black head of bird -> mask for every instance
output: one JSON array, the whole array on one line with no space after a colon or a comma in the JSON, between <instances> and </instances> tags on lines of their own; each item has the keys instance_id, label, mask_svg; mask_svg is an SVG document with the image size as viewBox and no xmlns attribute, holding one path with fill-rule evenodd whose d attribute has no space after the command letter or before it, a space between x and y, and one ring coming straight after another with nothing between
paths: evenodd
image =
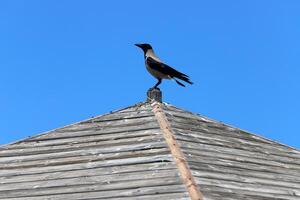
<instances>
[{"instance_id":1,"label":"black head of bird","mask_svg":"<svg viewBox=\"0 0 300 200\"><path fill-rule=\"evenodd\" d=\"M141 48L144 52L145 53L150 49L152 49L151 45L146 43L142 43L144 44L134 44L138 47Z\"/></svg>"}]
</instances>

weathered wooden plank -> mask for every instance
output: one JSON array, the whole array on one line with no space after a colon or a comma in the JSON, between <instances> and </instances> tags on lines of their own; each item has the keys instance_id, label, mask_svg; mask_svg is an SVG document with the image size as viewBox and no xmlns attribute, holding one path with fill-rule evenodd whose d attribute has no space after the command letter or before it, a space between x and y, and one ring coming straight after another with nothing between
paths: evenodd
<instances>
[{"instance_id":1,"label":"weathered wooden plank","mask_svg":"<svg viewBox=\"0 0 300 200\"><path fill-rule=\"evenodd\" d=\"M230 192L223 192L211 190L207 190L204 192L206 199L207 200L217 200L221 199L224 200L289 200L285 198L271 197L266 197L258 196L254 194L255 195L249 195L236 193Z\"/></svg>"},{"instance_id":2,"label":"weathered wooden plank","mask_svg":"<svg viewBox=\"0 0 300 200\"><path fill-rule=\"evenodd\" d=\"M9 176L4 176L0 177L0 184L9 184L31 182L46 181L51 180L64 179L90 177L101 176L105 176L109 175L119 177L117 176L122 176L125 174L135 173L136 174L154 174L158 172L162 173L170 171L173 171L177 173L176 167L171 163L149 163L145 164L133 165L125 166L127 165L103 168L94 168L74 170L54 172L49 172L32 174L28 174Z\"/></svg>"},{"instance_id":3,"label":"weathered wooden plank","mask_svg":"<svg viewBox=\"0 0 300 200\"><path fill-rule=\"evenodd\" d=\"M228 189L229 190L233 190L231 189L238 190L244 190L248 192L248 193L252 192L253 193L259 194L262 196L274 196L279 195L287 197L295 191L300 191L299 189L293 188L284 188L276 186L268 185L262 185L258 183L255 184L249 183L225 180L223 180L221 176L219 179L208 179L203 177L199 178L200 177L195 177L198 184L202 185L201 186L205 185L207 186L220 187L224 188L224 190Z\"/></svg>"},{"instance_id":4,"label":"weathered wooden plank","mask_svg":"<svg viewBox=\"0 0 300 200\"><path fill-rule=\"evenodd\" d=\"M153 112L149 111L144 111L140 112L122 113L114 113L107 115L94 118L79 123L83 124L87 123L87 124L91 123L104 122L110 122L119 121L121 120L126 122L126 120L141 118L145 118L146 119L154 116Z\"/></svg>"},{"instance_id":5,"label":"weathered wooden plank","mask_svg":"<svg viewBox=\"0 0 300 200\"><path fill-rule=\"evenodd\" d=\"M21 149L9 149L0 151L0 158L3 157L23 155L23 156L27 155L46 154L54 153L62 151L74 151L87 148L92 149L102 149L103 151L110 152L115 152L115 150L114 149L127 151L131 149L133 150L136 148L146 148L145 146L149 146L150 149L153 145L153 149L154 148L158 146L163 146L164 144L159 138L155 139L156 136L153 136L154 139L150 139L144 140L139 145L137 140L134 139L136 138L121 139L123 140L116 141L110 140L112 141L102 141L94 143L81 143L66 145L54 146L40 147ZM153 137L151 136L145 136L148 137ZM138 147L140 146L144 146L145 147Z\"/></svg>"},{"instance_id":6,"label":"weathered wooden plank","mask_svg":"<svg viewBox=\"0 0 300 200\"><path fill-rule=\"evenodd\" d=\"M138 142L140 137L142 137L152 135L152 136L157 135L161 135L160 130L157 128L153 128L155 129L142 130L127 132L123 132L115 134L106 134L94 135L96 134L90 135L87 131L87 135L84 135L75 137L61 138L50 140L34 141L36 140L26 140L17 144L10 145L5 148L6 149L21 149L30 148L41 147L52 146L67 145L74 144L89 143L102 141L111 140L118 140L128 138L137 138Z\"/></svg>"},{"instance_id":7,"label":"weathered wooden plank","mask_svg":"<svg viewBox=\"0 0 300 200\"><path fill-rule=\"evenodd\" d=\"M16 183L12 183L0 184L0 193L15 190L20 190L41 188L56 187L60 187L58 186L64 187L80 185L101 184L107 184L119 182L123 181L146 180L158 178L162 180L164 179L168 180L170 178L179 179L179 175L176 169L172 169L168 170L145 171L141 174L133 172L118 174L97 175L91 176L85 176L70 178L64 178L58 177L55 179L51 179L35 181L29 181Z\"/></svg>"},{"instance_id":8,"label":"weathered wooden plank","mask_svg":"<svg viewBox=\"0 0 300 200\"><path fill-rule=\"evenodd\" d=\"M103 134L113 134L125 132L138 131L144 130L155 129L159 128L156 122L154 121L145 121L143 125L141 126L128 126L124 125L123 127L112 127L105 129L100 127L92 129L80 130L74 130L74 131L59 133L61 132L56 132L44 138L32 138L33 141L37 141L50 140L63 138L76 137L85 136L83 135L90 136Z\"/></svg>"},{"instance_id":9,"label":"weathered wooden plank","mask_svg":"<svg viewBox=\"0 0 300 200\"><path fill-rule=\"evenodd\" d=\"M193 153L193 155L206 156L211 156L216 158L227 159L236 161L240 161L246 163L263 164L261 165L280 167L286 168L295 169L300 171L300 164L291 162L282 162L285 160L281 159L277 159L277 160L268 158L268 154L255 153L257 154L249 154L246 150L242 153L237 154L236 152L224 151L222 153L213 147L204 149L204 147L201 152L201 147L200 147L196 150L191 149L189 148L183 147L184 151L187 153ZM189 142L197 144L200 144L190 139L186 140L186 138L177 135L177 139L181 141ZM264 155L266 156L261 156Z\"/></svg>"},{"instance_id":10,"label":"weathered wooden plank","mask_svg":"<svg viewBox=\"0 0 300 200\"><path fill-rule=\"evenodd\" d=\"M69 125L50 131L40 134L34 136L29 138L42 138L45 136L47 137L50 133L50 136L53 132L62 130L65 128L73 127L74 126L95 120L96 121L102 119L103 121L108 120L115 120L115 118L124 119L129 118L127 119L134 118L145 117L150 116L148 117L153 116L153 114L149 105L143 105L143 106L136 108L135 106L110 112L105 114L94 117L92 117L89 119ZM4 145L0 146L0 150L2 148L6 148L6 146L9 146L17 144L24 141L25 140L21 141L18 141L14 143L8 145Z\"/></svg>"},{"instance_id":11,"label":"weathered wooden plank","mask_svg":"<svg viewBox=\"0 0 300 200\"><path fill-rule=\"evenodd\" d=\"M293 159L294 158L299 159L300 157L300 153L298 154L297 154L293 152L276 150L274 149L270 149L262 147L256 146L252 148L248 149L246 145L240 144L236 144L233 146L229 144L224 143L220 144L222 143L213 144L213 142L212 142L207 145L224 146L225 146L232 149L234 151L235 149L240 150L248 150L255 151L261 153L274 155L281 156L286 156ZM181 126L177 124L172 124L175 128L180 129L182 130L182 126ZM195 133L199 131L200 134L201 130L196 129L191 130ZM198 143L202 141L200 140L198 140ZM187 130L186 132L188 132Z\"/></svg>"},{"instance_id":12,"label":"weathered wooden plank","mask_svg":"<svg viewBox=\"0 0 300 200\"><path fill-rule=\"evenodd\" d=\"M229 126L220 121L218 121L202 116L199 115L195 113L193 113L176 108L177 109L173 109L168 106L164 109L168 117L172 119L177 118L186 119L202 124L206 127L218 127L222 126L227 128L228 130L233 131L237 130L237 128Z\"/></svg>"},{"instance_id":13,"label":"weathered wooden plank","mask_svg":"<svg viewBox=\"0 0 300 200\"><path fill-rule=\"evenodd\" d=\"M226 198L226 195L232 197L236 196L237 198L235 199L239 199L243 200L244 199L240 197L251 197L253 198L252 199L263 200L267 199L270 200L299 200L299 195L295 195L294 193L288 194L289 195L278 193L258 192L256 190L252 191L253 190L247 190L247 187L242 188L238 188L232 187L230 188L226 186L222 186L208 185L200 185L203 189L204 194L216 194L218 193L223 194ZM258 185L257 188L259 187ZM250 199L251 199L251 198L247 198Z\"/></svg>"},{"instance_id":14,"label":"weathered wooden plank","mask_svg":"<svg viewBox=\"0 0 300 200\"><path fill-rule=\"evenodd\" d=\"M113 113L96 117L85 120L74 124L72 124L61 128L57 128L60 130L67 129L73 126L80 125L88 125L96 123L108 124L108 125L114 122L118 123L121 121L133 120L136 119L149 118L153 117L153 113L150 111L146 111L148 112L140 112L122 113Z\"/></svg>"},{"instance_id":15,"label":"weathered wooden plank","mask_svg":"<svg viewBox=\"0 0 300 200\"><path fill-rule=\"evenodd\" d=\"M47 158L39 159L34 160L25 162L21 160L20 162L15 162L2 164L0 170L7 169L25 168L32 167L39 167L48 166L63 165L81 163L85 163L97 161L101 161L105 162L111 160L127 158L131 158L143 156L143 157L147 156L164 155L168 155L170 151L166 148L160 148L158 149L136 150L135 150L131 152L122 152L120 149L120 152L110 153L98 153L97 151L83 152L79 155L76 155L76 151L72 157L72 155L68 156L64 156L48 159ZM86 155L83 154L88 154Z\"/></svg>"},{"instance_id":16,"label":"weathered wooden plank","mask_svg":"<svg viewBox=\"0 0 300 200\"><path fill-rule=\"evenodd\" d=\"M169 195L170 194L180 194L179 197L186 194L185 188L181 185L161 185L159 186L141 187L121 189L103 191L99 191L95 190L96 191L79 192L75 190L69 193L54 194L44 195L37 195L35 196L30 194L29 190L26 196L19 197L3 198L0 197L0 199L11 200L43 200L47 199L56 200L64 200L69 199L76 200L99 199L108 199L123 198L127 197L133 199L139 198L140 200L144 196L158 196L161 194Z\"/></svg>"},{"instance_id":17,"label":"weathered wooden plank","mask_svg":"<svg viewBox=\"0 0 300 200\"><path fill-rule=\"evenodd\" d=\"M238 158L229 158L231 159L221 158L209 157L188 153L184 154L189 158L189 161L196 161L207 160L204 162L208 162L211 160L212 163L222 163L222 161L225 165L240 166L247 165L248 167L252 167L255 169L262 169L260 170L266 169L264 170L270 169L274 170L279 173L281 172L279 171L284 171L284 172L289 174L299 175L300 170L299 169L295 169L286 164L285 165L283 164L280 166L270 166L266 164L260 164L248 162L246 161L238 160ZM197 149L197 145L192 144L185 142L184 141L184 145L189 146L187 147ZM222 155L223 154L218 154L218 156ZM202 150L200 149L198 148L198 150Z\"/></svg>"},{"instance_id":18,"label":"weathered wooden plank","mask_svg":"<svg viewBox=\"0 0 300 200\"><path fill-rule=\"evenodd\" d=\"M190 198L187 193L183 192L172 192L174 193L156 194L148 195L125 197L119 197L115 198L115 197L110 198L106 198L104 199L122 200L157 200L190 200ZM97 197L96 199L98 199Z\"/></svg>"},{"instance_id":19,"label":"weathered wooden plank","mask_svg":"<svg viewBox=\"0 0 300 200\"><path fill-rule=\"evenodd\" d=\"M119 113L128 112L135 112L139 111L137 112L148 110L146 111L151 111L151 109L150 104L144 102L140 102L132 106L130 106L124 109L118 110Z\"/></svg>"},{"instance_id":20,"label":"weathered wooden plank","mask_svg":"<svg viewBox=\"0 0 300 200\"><path fill-rule=\"evenodd\" d=\"M148 111L152 111L152 109L150 105L150 104L143 102L136 104L125 109L119 110L118 113L124 113L137 112Z\"/></svg>"},{"instance_id":21,"label":"weathered wooden plank","mask_svg":"<svg viewBox=\"0 0 300 200\"><path fill-rule=\"evenodd\" d=\"M232 155L234 159L234 156L234 155L242 159L243 159L243 156L246 157L246 156L250 157L254 157L253 154L247 154L247 152L243 151L239 151L234 149L218 146L210 145L206 144L202 144L185 141L180 140L183 149L186 149L186 151L189 151L189 149L192 151L198 151L198 152L202 151L202 152L206 149L210 152L214 152L221 156L221 155L225 154ZM278 165L286 166L290 166L295 168L297 169L299 168L294 166L298 166L298 163L294 163L292 166L290 163L285 163L283 162L279 159L275 160L274 158L273 163L278 163ZM256 154L262 157L264 155L268 158L268 154L265 154L255 152L255 154ZM243 155L242 156L238 156L241 155Z\"/></svg>"},{"instance_id":22,"label":"weathered wooden plank","mask_svg":"<svg viewBox=\"0 0 300 200\"><path fill-rule=\"evenodd\" d=\"M53 132L50 133L52 134L47 134L36 137L27 140L33 140L38 141L54 139L60 138L73 137L85 135L88 130L90 134L100 134L115 133L124 132L132 130L137 130L141 129L146 130L150 127L150 128L154 128L154 127L158 128L158 126L157 122L153 119L151 120L141 120L138 122L130 120L133 123L121 123L118 127L117 125L113 126L100 126L95 123L96 124L75 125L71 127L68 127L68 129L58 129Z\"/></svg>"},{"instance_id":23,"label":"weathered wooden plank","mask_svg":"<svg viewBox=\"0 0 300 200\"><path fill-rule=\"evenodd\" d=\"M84 130L98 128L100 127L104 129L108 129L114 127L133 126L140 125L144 123L146 121L155 121L155 116L153 116L149 115L151 116L135 117L134 117L127 119L122 118L118 120L113 120L99 121L101 120L96 121L94 120L88 121L84 123L80 123L56 130L56 132L67 132L80 130Z\"/></svg>"},{"instance_id":24,"label":"weathered wooden plank","mask_svg":"<svg viewBox=\"0 0 300 200\"><path fill-rule=\"evenodd\" d=\"M208 158L203 158L202 160L190 159L187 161L192 165L193 163L193 165L212 164L226 167L230 167L234 169L241 170L248 170L259 171L269 173L276 173L284 175L285 174L292 176L295 175L295 176L299 175L299 172L296 170L288 170L284 171L283 169L272 167L267 167L262 165L258 165L245 163L235 162L227 160L218 159Z\"/></svg>"},{"instance_id":25,"label":"weathered wooden plank","mask_svg":"<svg viewBox=\"0 0 300 200\"><path fill-rule=\"evenodd\" d=\"M108 167L125 165L133 165L158 162L173 162L171 155L154 155L156 156L151 156L132 158L128 158L112 160L107 160L106 162L100 161L95 161L86 163L86 162L82 163L78 163L61 165L48 166L38 167L32 167L28 168L25 170L22 168L0 170L0 176L7 175L5 176L18 175L25 174L38 173L53 172L62 171L66 171L82 169L97 168Z\"/></svg>"},{"instance_id":26,"label":"weathered wooden plank","mask_svg":"<svg viewBox=\"0 0 300 200\"><path fill-rule=\"evenodd\" d=\"M227 155L226 153L222 154L217 152L219 151L214 151L211 149L205 151L201 151L188 148L183 148L183 150L184 154L190 157L190 159L196 158L194 159L200 159L203 157L210 156L215 159L223 160L225 161L226 160L240 162L244 164L249 163L261 165L263 165L270 168L275 167L279 169L283 169L281 170L284 171L291 169L294 169L295 171L299 171L298 168L293 167L293 165L288 164L284 163L280 163L280 161L276 162L275 161L271 162L270 162L267 160L253 159L249 159L250 157L234 155L235 154Z\"/></svg>"},{"instance_id":27,"label":"weathered wooden plank","mask_svg":"<svg viewBox=\"0 0 300 200\"><path fill-rule=\"evenodd\" d=\"M237 132L242 135L247 135L254 139L263 143L275 144L276 145L295 153L299 155L300 151L291 147L275 142L267 138L262 137L258 135L244 131L235 127L225 124L222 122L207 118L208 117L201 116L198 114L194 113L181 109L178 108L171 105L166 105L165 108L165 113L170 114L168 115L173 115L172 119L175 119L179 117L182 117L189 120L193 119L198 120L205 122L206 123L201 123L205 126L210 127L223 127L230 132Z\"/></svg>"},{"instance_id":28,"label":"weathered wooden plank","mask_svg":"<svg viewBox=\"0 0 300 200\"><path fill-rule=\"evenodd\" d=\"M210 164L217 164L227 166L236 167L244 169L261 170L265 172L281 173L293 175L299 175L299 170L297 169L290 168L289 165L282 165L286 167L282 167L270 166L263 164L257 164L246 162L237 161L225 159L223 159L199 155L197 159L197 155L190 153L190 149L194 149L195 151L202 152L206 150L204 149L208 149L213 152L213 148L209 148L205 146L204 148L199 148L199 145L193 144L185 144L181 146L184 150L186 146L187 147L189 148L185 153L185 155L190 158L188 159L189 163L192 161ZM222 155L220 152L217 156Z\"/></svg>"},{"instance_id":29,"label":"weathered wooden plank","mask_svg":"<svg viewBox=\"0 0 300 200\"><path fill-rule=\"evenodd\" d=\"M99 130L104 133L104 127L107 128L112 128L120 126L120 124L126 124L129 119L121 119L119 120L122 121L117 123L112 121L110 123L115 125L117 126L111 126L108 124L101 124L100 122L96 122L92 123L88 121L86 122L87 124L84 129L81 129L83 125L80 123L75 124L67 126L63 128L58 129L42 134L29 138L25 140L19 141L15 143L8 145L4 145L0 147L0 149L3 148L11 148L13 147L18 148L22 143L31 142L39 142L57 138L54 136L58 135L58 140L60 135L64 135L62 136L72 135L69 137L85 136L90 134L95 135L93 134L98 134ZM64 130L67 128L71 128L75 130L71 130L67 133L61 134L61 132L68 132ZM142 121L144 119L140 117L136 117L131 119L133 120L137 120ZM153 118L153 116L152 116L148 115L144 117ZM78 136L77 133L82 133ZM148 121L149 120L145 119L144 120ZM127 125L130 126L130 124Z\"/></svg>"},{"instance_id":30,"label":"weathered wooden plank","mask_svg":"<svg viewBox=\"0 0 300 200\"><path fill-rule=\"evenodd\" d=\"M263 148L268 149L275 150L279 152L286 152L290 154L296 154L294 155L298 157L299 155L300 154L293 151L289 151L291 150L280 145L276 145L274 146L275 143L271 144L262 143L258 140L249 134L240 134L239 132L235 132L223 130L222 129L218 130L210 128L205 128L199 124L194 124L188 123L190 124L179 122L175 117L171 123L177 128L181 128L188 127L188 128L184 130L191 130L195 133L199 132L199 134L206 134L204 133L218 135L231 138L231 137L239 139L243 139L246 142L252 142L254 148L254 143L258 145L255 145L255 148L258 148L262 146Z\"/></svg>"},{"instance_id":31,"label":"weathered wooden plank","mask_svg":"<svg viewBox=\"0 0 300 200\"><path fill-rule=\"evenodd\" d=\"M176 135L176 137L183 137L188 140L190 141L194 141L198 143L211 145L212 144L216 144L216 149L219 149L218 146L222 146L219 148L222 148L222 152L232 155L237 155L235 154L242 155L248 155L250 156L268 160L273 161L279 160L280 161L285 163L296 164L300 164L300 159L294 158L296 157L280 156L271 154L267 152L263 153L258 153L254 151L249 147L252 150L250 151L247 149L237 149L229 148L229 151L227 147L223 148L222 145L224 143L229 145L232 144L230 140L231 139L225 140L229 137L222 137L218 138L217 136L212 137L205 134L201 134L188 131L184 131L176 129L174 131ZM243 143L242 146L247 146L248 143L242 140L240 141L231 141L234 143Z\"/></svg>"},{"instance_id":32,"label":"weathered wooden plank","mask_svg":"<svg viewBox=\"0 0 300 200\"><path fill-rule=\"evenodd\" d=\"M264 166L265 169L268 169L277 171L279 173L280 171L285 174L287 169L288 170L294 175L298 173L298 175L300 175L299 170L291 167L288 166L290 165L283 165L279 166L266 164L265 166L263 163L264 162L255 162L247 160L243 160L243 158L233 158L229 156L228 157L222 156L220 155L222 154L217 154L219 155L215 157L212 159L219 161L219 163L223 162L232 164L234 166L238 166L240 165L235 165L235 163L239 163L243 165L248 165L248 167L252 167L256 170L255 166ZM189 161L196 161L194 162L200 161L204 156L188 152L185 152L186 157L190 158L189 159Z\"/></svg>"},{"instance_id":33,"label":"weathered wooden plank","mask_svg":"<svg viewBox=\"0 0 300 200\"><path fill-rule=\"evenodd\" d=\"M281 150L284 151L293 152L299 155L299 151L283 145L277 143L268 139L261 137L257 135L251 134L236 128L231 127L227 125L217 122L210 123L206 121L203 121L201 117L199 119L198 116L192 115L185 113L179 113L178 115L177 111L174 115L169 113L169 117L171 122L175 122L182 123L184 128L185 127L192 128L189 126L198 126L198 128L202 128L204 133L213 134L211 133L216 134L220 132L221 130L221 134L229 135L233 137L243 138L248 140L248 142L253 141L256 143L260 143L262 145L270 147L275 144L276 144L276 148ZM220 130L215 130L218 129Z\"/></svg>"},{"instance_id":34,"label":"weathered wooden plank","mask_svg":"<svg viewBox=\"0 0 300 200\"><path fill-rule=\"evenodd\" d=\"M117 117L120 116L120 117L127 116L138 116L141 114L151 113L152 115L151 107L148 105L144 104L140 106L136 104L136 105L125 108L112 111L109 112L104 114L92 117L90 119L84 120L78 123L83 123L87 121L101 118L103 119L107 118L108 119L115 116Z\"/></svg>"},{"instance_id":35,"label":"weathered wooden plank","mask_svg":"<svg viewBox=\"0 0 300 200\"><path fill-rule=\"evenodd\" d=\"M220 129L209 127L204 123L190 123L189 120L184 120L186 121L180 120L179 120L176 118L172 118L170 121L174 127L175 128L181 129L183 130L199 132L199 133L206 134L221 136L226 136L231 138L242 139L255 142L261 142L257 140L256 140L249 136L245 134L246 135L239 134L239 132L237 131L228 131L224 129L218 128ZM260 143L264 144L263 142Z\"/></svg>"},{"instance_id":36,"label":"weathered wooden plank","mask_svg":"<svg viewBox=\"0 0 300 200\"><path fill-rule=\"evenodd\" d=\"M177 129L175 128L174 130L182 134L189 135L192 137L199 138L206 138L211 140L212 141L222 141L232 143L236 143L241 145L245 145L253 147L263 147L269 150L270 149L275 150L277 151L282 149L283 148L279 145L270 144L264 144L257 140L253 140L252 136L250 140L246 138L236 137L228 137L228 135L227 134L219 133L212 131L205 131L199 130L195 131L185 130L181 128L182 129ZM283 152L287 152L290 153L289 149L287 149L285 148Z\"/></svg>"},{"instance_id":37,"label":"weathered wooden plank","mask_svg":"<svg viewBox=\"0 0 300 200\"><path fill-rule=\"evenodd\" d=\"M163 178L165 179L157 178L152 178L145 181L144 179L140 180L136 180L130 181L130 180L114 182L97 184L93 183L89 184L81 184L72 186L71 184L66 187L62 186L63 187L57 186L41 188L34 188L30 190L24 189L25 190L2 191L0 193L0 198L23 197L41 195L48 195L81 192L104 191L113 190L117 191L121 189L138 188L142 189L142 187L160 186L175 185L182 185L181 180L173 177L169 178Z\"/></svg>"},{"instance_id":38,"label":"weathered wooden plank","mask_svg":"<svg viewBox=\"0 0 300 200\"><path fill-rule=\"evenodd\" d=\"M103 141L87 143L82 143L74 145L64 145L64 152L59 150L63 148L56 149L52 147L54 146L49 147L49 153L45 154L46 153L34 154L35 151L41 152L42 151L47 151L47 148L41 147L43 148L36 147L31 149L27 148L26 150L31 150L29 151L22 151L23 155L19 155L15 152L8 151L8 153L0 157L0 163L7 164L13 163L30 161L47 159L48 160L55 158L62 158L74 156L78 156L93 155L98 154L104 149L112 149L112 151L111 152L123 152L122 150L123 148L128 149L127 145L128 146L139 144L132 150L143 150L146 148L143 146L139 148L140 143L143 144L143 141L149 145L152 143L158 147L158 143L160 142L162 148L164 145L163 138L161 138L161 135L154 135L152 136L148 136L133 138L127 138L116 140ZM117 149L115 150L111 148L115 147ZM124 150L127 151L129 150Z\"/></svg>"},{"instance_id":39,"label":"weathered wooden plank","mask_svg":"<svg viewBox=\"0 0 300 200\"><path fill-rule=\"evenodd\" d=\"M251 170L234 167L221 165L212 163L191 163L190 166L193 173L193 174L204 173L217 173L215 174L224 173L234 176L237 175L240 179L246 178L250 178L248 179L254 178L261 179L265 181L272 181L277 183L279 179L281 181L277 184L279 184L287 182L288 183L295 184L299 184L300 182L300 177L295 177L295 175L291 175L282 173L264 172L257 170L251 169Z\"/></svg>"},{"instance_id":40,"label":"weathered wooden plank","mask_svg":"<svg viewBox=\"0 0 300 200\"><path fill-rule=\"evenodd\" d=\"M32 170L28 171L28 170L22 171L23 173L18 172L4 174L0 176L0 184L11 183L30 182L44 180L54 180L60 178L68 178L85 177L101 175L110 175L112 174L117 175L127 173L141 173L148 172L155 173L156 171L171 170L176 170L175 164L171 162L154 162L150 163L129 165L124 165L104 167L96 167L68 169L59 171L42 171Z\"/></svg>"},{"instance_id":41,"label":"weathered wooden plank","mask_svg":"<svg viewBox=\"0 0 300 200\"><path fill-rule=\"evenodd\" d=\"M261 188L272 187L284 190L293 189L299 189L300 187L300 183L290 182L283 181L279 179L266 179L249 177L244 175L242 176L238 174L229 174L219 173L214 171L206 172L193 171L193 175L199 179L203 178L210 179L218 181L224 181L235 182L241 184L241 185L246 184L254 184L257 186L259 185Z\"/></svg>"},{"instance_id":42,"label":"weathered wooden plank","mask_svg":"<svg viewBox=\"0 0 300 200\"><path fill-rule=\"evenodd\" d=\"M197 114L186 111L170 106L166 106L165 111L167 114L172 116L172 119L180 118L198 122L203 125L209 127L217 127L215 128L221 127L226 129L229 131L237 132L248 135L251 137L253 137L253 136L258 140L265 143L274 144L281 146L284 148L287 148L293 151L294 149L290 147L277 143L267 138L261 137L261 136L246 132L237 128L227 125L222 122L207 118L208 117L201 116ZM299 152L298 150L295 151Z\"/></svg>"}]
</instances>

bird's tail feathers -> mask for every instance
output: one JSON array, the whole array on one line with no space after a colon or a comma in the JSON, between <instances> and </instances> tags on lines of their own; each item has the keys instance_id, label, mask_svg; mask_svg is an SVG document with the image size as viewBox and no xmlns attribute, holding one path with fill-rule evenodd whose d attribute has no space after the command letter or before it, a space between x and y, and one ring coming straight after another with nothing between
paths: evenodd
<instances>
[{"instance_id":1,"label":"bird's tail feathers","mask_svg":"<svg viewBox=\"0 0 300 200\"><path fill-rule=\"evenodd\" d=\"M188 76L184 77L186 76L177 76L179 77L175 77L186 82L190 84L192 84L194 83L190 81Z\"/></svg>"},{"instance_id":2,"label":"bird's tail feathers","mask_svg":"<svg viewBox=\"0 0 300 200\"><path fill-rule=\"evenodd\" d=\"M188 78L189 78L189 76L185 74L181 73L181 76Z\"/></svg>"},{"instance_id":3,"label":"bird's tail feathers","mask_svg":"<svg viewBox=\"0 0 300 200\"><path fill-rule=\"evenodd\" d=\"M174 78L172 79L175 80L177 84L178 84L183 87L184 87L186 86Z\"/></svg>"}]
</instances>

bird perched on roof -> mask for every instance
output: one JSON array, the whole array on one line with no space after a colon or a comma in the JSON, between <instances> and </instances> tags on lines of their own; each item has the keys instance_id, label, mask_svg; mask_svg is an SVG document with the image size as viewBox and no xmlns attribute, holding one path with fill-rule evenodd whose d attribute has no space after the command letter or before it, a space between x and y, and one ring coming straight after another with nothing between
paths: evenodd
<instances>
[{"instance_id":1,"label":"bird perched on roof","mask_svg":"<svg viewBox=\"0 0 300 200\"><path fill-rule=\"evenodd\" d=\"M138 47L142 49L144 53L145 63L147 69L151 75L155 77L158 81L153 88L158 88L162 81L162 79L171 79L175 80L178 85L185 87L185 85L176 79L179 79L186 82L190 84L194 84L189 80L189 76L174 69L161 61L155 54L150 44L144 43L146 44L134 44Z\"/></svg>"}]
</instances>

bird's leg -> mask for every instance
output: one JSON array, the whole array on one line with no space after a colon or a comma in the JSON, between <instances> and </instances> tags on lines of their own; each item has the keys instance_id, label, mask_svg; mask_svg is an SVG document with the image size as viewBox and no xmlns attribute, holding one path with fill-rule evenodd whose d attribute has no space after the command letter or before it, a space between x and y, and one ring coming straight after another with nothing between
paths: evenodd
<instances>
[{"instance_id":1,"label":"bird's leg","mask_svg":"<svg viewBox=\"0 0 300 200\"><path fill-rule=\"evenodd\" d=\"M159 89L158 86L159 85L161 84L162 80L163 79L158 79L158 81L153 88L155 89Z\"/></svg>"}]
</instances>

